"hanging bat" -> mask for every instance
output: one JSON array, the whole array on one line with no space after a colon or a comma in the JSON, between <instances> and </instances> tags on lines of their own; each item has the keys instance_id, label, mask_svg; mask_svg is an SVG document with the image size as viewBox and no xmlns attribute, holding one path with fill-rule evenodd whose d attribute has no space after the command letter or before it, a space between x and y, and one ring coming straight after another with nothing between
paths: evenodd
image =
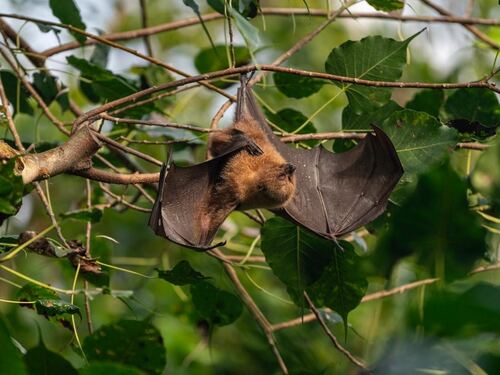
<instances>
[{"instance_id":1,"label":"hanging bat","mask_svg":"<svg viewBox=\"0 0 500 375\"><path fill-rule=\"evenodd\" d=\"M212 133L209 139L209 151L213 158L199 164L188 167L178 167L171 161L171 152L160 173L159 190L149 222L156 234L178 244L202 251L223 245L223 243L211 244L219 227L233 210L245 210L255 208L266 208L283 217L328 239L333 240L362 226L375 219L384 211L390 194L404 172L391 141L382 130L374 126L374 134L369 134L352 149L342 153L332 153L320 146L309 150L288 147L272 132L246 81L243 75L238 93L236 115L233 127Z\"/></svg>"}]
</instances>

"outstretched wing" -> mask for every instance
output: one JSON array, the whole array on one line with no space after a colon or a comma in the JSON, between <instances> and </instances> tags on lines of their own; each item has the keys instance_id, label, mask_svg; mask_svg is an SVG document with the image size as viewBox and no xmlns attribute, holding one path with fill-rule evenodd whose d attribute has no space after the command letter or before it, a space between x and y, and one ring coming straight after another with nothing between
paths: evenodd
<instances>
[{"instance_id":1,"label":"outstretched wing","mask_svg":"<svg viewBox=\"0 0 500 375\"><path fill-rule=\"evenodd\" d=\"M282 208L274 212L326 238L338 237L364 225L373 220L384 211L390 194L402 175L403 169L391 141L381 129L374 126L375 134L369 134L352 149L343 153L330 153L321 146L310 150L292 148L281 142L277 136L273 134L244 79L238 93L237 118L247 116L254 118L283 157L296 166L296 191L292 199Z\"/></svg>"},{"instance_id":2,"label":"outstretched wing","mask_svg":"<svg viewBox=\"0 0 500 375\"><path fill-rule=\"evenodd\" d=\"M224 207L224 212L208 226L200 225L200 214L206 205L213 187L217 180L224 165L234 154L243 150L249 143L244 140L235 143L222 155L199 164L187 167L179 167L171 162L171 152L166 164L162 167L159 184L159 191L149 221L149 225L156 234L164 237L173 242L196 250L204 251L224 244L223 243L211 244L219 226L235 207Z\"/></svg>"}]
</instances>

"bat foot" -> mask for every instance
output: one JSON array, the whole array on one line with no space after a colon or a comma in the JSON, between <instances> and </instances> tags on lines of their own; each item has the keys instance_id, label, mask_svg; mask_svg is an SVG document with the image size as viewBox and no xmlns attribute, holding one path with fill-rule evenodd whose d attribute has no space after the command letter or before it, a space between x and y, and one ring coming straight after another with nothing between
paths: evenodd
<instances>
[{"instance_id":1,"label":"bat foot","mask_svg":"<svg viewBox=\"0 0 500 375\"><path fill-rule=\"evenodd\" d=\"M256 142L250 141L246 148L248 153L253 156L258 156L263 154L263 153L262 149L255 143Z\"/></svg>"}]
</instances>

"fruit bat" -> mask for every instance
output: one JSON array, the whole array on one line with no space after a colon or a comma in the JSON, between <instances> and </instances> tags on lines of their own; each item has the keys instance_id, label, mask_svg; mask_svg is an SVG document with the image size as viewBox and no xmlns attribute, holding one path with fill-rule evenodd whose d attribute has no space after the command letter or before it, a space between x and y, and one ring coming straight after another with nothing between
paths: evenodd
<instances>
[{"instance_id":1,"label":"fruit bat","mask_svg":"<svg viewBox=\"0 0 500 375\"><path fill-rule=\"evenodd\" d=\"M233 210L245 210L255 208L265 208L323 237L333 240L362 226L373 220L384 211L390 194L404 172L393 145L387 136L380 128L373 126L374 134L369 134L350 150L342 153L331 153L321 146L311 149L294 148L285 144L272 132L243 75L238 93L235 123L229 128L211 133L208 144L212 159L189 167L178 167L173 163L171 149L169 156L160 173L159 190L149 222L155 233L175 243L201 251L208 250L224 243L211 244L219 227Z\"/></svg>"}]
</instances>

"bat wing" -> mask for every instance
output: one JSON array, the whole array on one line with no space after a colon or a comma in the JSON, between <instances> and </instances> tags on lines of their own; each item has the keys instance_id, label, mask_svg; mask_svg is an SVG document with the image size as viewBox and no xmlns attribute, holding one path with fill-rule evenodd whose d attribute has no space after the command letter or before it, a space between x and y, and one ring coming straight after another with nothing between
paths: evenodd
<instances>
[{"instance_id":1,"label":"bat wing","mask_svg":"<svg viewBox=\"0 0 500 375\"><path fill-rule=\"evenodd\" d=\"M380 128L373 126L375 134L369 134L352 149L343 153L332 153L321 147L309 150L292 148L283 143L271 130L244 79L238 95L237 117L251 116L267 134L269 139L285 159L296 166L296 190L292 199L282 208L274 211L278 214L326 238L334 238L350 232L372 221L384 211L390 194L402 175L403 169L393 145L385 133Z\"/></svg>"},{"instance_id":2,"label":"bat wing","mask_svg":"<svg viewBox=\"0 0 500 375\"><path fill-rule=\"evenodd\" d=\"M158 196L153 207L149 221L149 225L156 234L164 237L173 242L196 250L203 251L222 245L224 243L211 244L219 226L235 207L224 207L224 212L219 216L220 220L211 223L210 227L199 226L199 216L209 198L213 186L217 181L224 164L236 153L241 151L247 147L245 139L235 143L222 155L202 163L187 167L178 167L171 160L171 151L167 162L163 165L160 176Z\"/></svg>"}]
</instances>

